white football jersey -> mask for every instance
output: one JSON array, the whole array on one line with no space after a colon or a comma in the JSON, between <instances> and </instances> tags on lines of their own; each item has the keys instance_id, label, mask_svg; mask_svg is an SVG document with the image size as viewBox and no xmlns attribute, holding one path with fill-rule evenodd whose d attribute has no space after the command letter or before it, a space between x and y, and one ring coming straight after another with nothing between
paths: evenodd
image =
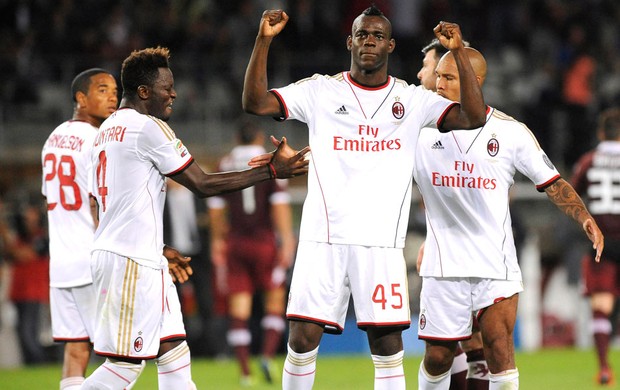
<instances>
[{"instance_id":1,"label":"white football jersey","mask_svg":"<svg viewBox=\"0 0 620 390\"><path fill-rule=\"evenodd\" d=\"M94 138L98 129L85 121L70 120L60 124L50 135L42 148L42 194L46 197L48 208L48 221L50 261L50 286L62 288L79 286L92 283L90 267L90 252L92 247L95 225L90 211L89 192L89 181L91 170L91 151Z\"/></svg>"},{"instance_id":2,"label":"white football jersey","mask_svg":"<svg viewBox=\"0 0 620 390\"><path fill-rule=\"evenodd\" d=\"M489 108L486 125L476 130L460 130L442 134L434 129L425 129L421 131L416 155L415 179L422 195L426 209L427 232L424 255L420 274L424 277L475 277L508 280L521 280L521 273L517 260L509 208L509 191L514 182L514 176L517 170L530 179L540 191L561 177L558 172L539 145L535 137L525 125L497 110Z\"/></svg>"},{"instance_id":3,"label":"white football jersey","mask_svg":"<svg viewBox=\"0 0 620 390\"><path fill-rule=\"evenodd\" d=\"M390 76L386 85L374 88L363 87L352 80L347 71L333 76L317 75L273 90L283 106L286 119L295 119L308 124L311 159L308 177L308 193L304 203L300 232L300 240L356 245L403 248L405 239L409 214L415 145L420 129L427 126L436 126L443 114L454 103L422 88L414 86Z\"/></svg>"},{"instance_id":4,"label":"white football jersey","mask_svg":"<svg viewBox=\"0 0 620 390\"><path fill-rule=\"evenodd\" d=\"M121 108L104 121L95 139L92 156L93 166L93 176L91 192L96 197L99 208L99 225L95 233L93 250L104 250L128 257L143 265L155 268L166 268L167 262L163 255L163 211L166 193L166 176L172 175L184 169L193 161L192 156L167 123L152 116L141 114L131 108Z\"/></svg>"}]
</instances>

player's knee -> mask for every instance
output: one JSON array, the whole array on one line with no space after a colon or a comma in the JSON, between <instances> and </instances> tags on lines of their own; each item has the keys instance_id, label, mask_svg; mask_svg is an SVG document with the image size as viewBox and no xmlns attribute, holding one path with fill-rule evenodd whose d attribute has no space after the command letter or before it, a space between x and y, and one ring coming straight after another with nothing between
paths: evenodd
<instances>
[{"instance_id":1,"label":"player's knee","mask_svg":"<svg viewBox=\"0 0 620 390\"><path fill-rule=\"evenodd\" d=\"M290 325L288 344L291 349L297 353L305 353L314 350L319 344L323 331L322 327L318 325L309 323L293 321Z\"/></svg>"}]
</instances>

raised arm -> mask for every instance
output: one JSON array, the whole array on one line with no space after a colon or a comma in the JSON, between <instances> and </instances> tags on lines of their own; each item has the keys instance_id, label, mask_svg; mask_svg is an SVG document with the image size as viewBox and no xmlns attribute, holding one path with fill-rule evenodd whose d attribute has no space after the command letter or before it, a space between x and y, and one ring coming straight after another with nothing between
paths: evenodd
<instances>
[{"instance_id":1,"label":"raised arm","mask_svg":"<svg viewBox=\"0 0 620 390\"><path fill-rule=\"evenodd\" d=\"M580 197L571 185L562 178L545 189L548 198L561 210L567 215L579 223L582 227L587 236L593 244L593 247L596 251L595 261L600 261L600 257L604 246L604 238L602 233Z\"/></svg>"},{"instance_id":2,"label":"raised arm","mask_svg":"<svg viewBox=\"0 0 620 390\"><path fill-rule=\"evenodd\" d=\"M444 47L451 51L453 55L458 69L460 82L460 105L451 108L440 125L442 130L471 129L481 127L486 123L486 106L484 102L482 91L465 49L460 28L458 24L441 21L434 29L434 33Z\"/></svg>"},{"instance_id":3,"label":"raised arm","mask_svg":"<svg viewBox=\"0 0 620 390\"><path fill-rule=\"evenodd\" d=\"M252 114L264 116L280 116L283 114L279 102L273 94L268 92L267 69L267 63L269 48L273 38L282 31L289 18L287 14L281 10L268 10L263 12L260 23L258 34L256 38L254 47L246 71L244 81L244 86L242 96L242 106L245 111Z\"/></svg>"}]
</instances>

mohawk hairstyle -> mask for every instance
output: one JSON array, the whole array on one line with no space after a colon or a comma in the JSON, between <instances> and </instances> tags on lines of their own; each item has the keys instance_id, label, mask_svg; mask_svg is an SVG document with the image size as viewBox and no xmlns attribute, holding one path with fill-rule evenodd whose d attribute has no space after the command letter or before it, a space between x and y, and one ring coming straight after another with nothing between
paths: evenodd
<instances>
[{"instance_id":1,"label":"mohawk hairstyle","mask_svg":"<svg viewBox=\"0 0 620 390\"><path fill-rule=\"evenodd\" d=\"M370 16L385 16L381 10L377 7L375 3L371 3L371 6L366 9L362 12L363 15Z\"/></svg>"},{"instance_id":2,"label":"mohawk hairstyle","mask_svg":"<svg viewBox=\"0 0 620 390\"><path fill-rule=\"evenodd\" d=\"M134 50L123 62L121 70L121 82L123 89L123 95L132 97L136 96L138 87L141 85L152 86L158 77L159 68L169 68L169 62L170 54L168 48L158 46L154 48L148 48L140 50Z\"/></svg>"}]
</instances>

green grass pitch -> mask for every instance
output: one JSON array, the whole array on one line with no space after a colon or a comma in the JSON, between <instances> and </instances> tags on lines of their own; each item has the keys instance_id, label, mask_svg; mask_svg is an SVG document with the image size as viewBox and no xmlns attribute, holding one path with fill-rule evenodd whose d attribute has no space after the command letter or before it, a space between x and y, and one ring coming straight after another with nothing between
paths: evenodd
<instances>
[{"instance_id":1,"label":"green grass pitch","mask_svg":"<svg viewBox=\"0 0 620 390\"><path fill-rule=\"evenodd\" d=\"M517 352L517 363L520 373L520 388L527 390L542 390L569 389L579 390L602 389L593 383L596 372L596 358L593 350L563 349L547 349L531 353ZM373 367L369 356L359 355L346 356L334 355L319 356L317 363L317 373L314 390L356 390L373 388ZM58 389L61 365L50 365L39 367L0 370L0 388L4 390L45 389ZM192 376L199 389L215 389L219 390L238 389L238 369L234 360L194 359L192 363ZM150 362L134 388L136 390L152 390L157 389L156 369L154 363ZM408 389L417 389L417 372L422 356L409 356L404 360ZM256 390L277 389L281 387L279 382L271 386L262 382L258 368L258 363L254 360L253 367L258 384L251 388ZM610 363L620 370L620 350L614 349L610 352ZM90 373L98 364L94 364L89 369ZM278 360L281 365L284 357L280 356Z\"/></svg>"}]
</instances>

